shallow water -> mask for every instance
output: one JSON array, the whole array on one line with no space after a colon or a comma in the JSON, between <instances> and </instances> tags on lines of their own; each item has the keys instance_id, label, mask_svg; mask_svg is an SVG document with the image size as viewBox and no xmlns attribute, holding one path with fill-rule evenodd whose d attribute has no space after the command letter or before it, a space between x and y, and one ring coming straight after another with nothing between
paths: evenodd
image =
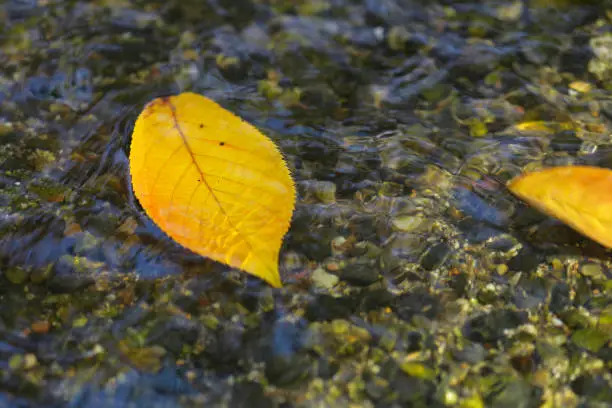
<instances>
[{"instance_id":1,"label":"shallow water","mask_svg":"<svg viewBox=\"0 0 612 408\"><path fill-rule=\"evenodd\" d=\"M0 83L0 397L0 406L224 406L341 407L458 406L462 407L605 406L612 398L611 364L612 306L610 255L607 250L515 199L503 185L525 169L564 164L589 164L612 168L610 129L612 117L612 4L608 1L519 1L319 0L95 1L89 2L7 0L0 6ZM280 260L285 288L276 290L247 275L192 254L169 240L144 214L131 192L127 161L132 124L145 103L155 97L185 91L201 92L252 123L279 144L298 184L299 200Z\"/></svg>"}]
</instances>

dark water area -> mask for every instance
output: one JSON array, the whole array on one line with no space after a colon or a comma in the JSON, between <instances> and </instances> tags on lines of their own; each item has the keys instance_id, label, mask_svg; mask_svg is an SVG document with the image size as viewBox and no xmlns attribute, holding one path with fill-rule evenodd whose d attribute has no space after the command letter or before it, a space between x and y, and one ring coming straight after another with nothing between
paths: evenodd
<instances>
[{"instance_id":1,"label":"dark water area","mask_svg":"<svg viewBox=\"0 0 612 408\"><path fill-rule=\"evenodd\" d=\"M529 207L507 192L505 183L525 170L558 165L586 164L612 168L612 1L530 0L463 1L441 0L243 0L97 1L5 0L0 5L0 407L462 407L608 407L612 398L612 253L569 228ZM137 115L152 98L187 91L202 93L250 122L276 142L287 159L298 188L298 203L279 259L284 288L274 289L255 278L196 255L174 243L147 218L131 190L128 161L131 132Z\"/></svg>"}]
</instances>

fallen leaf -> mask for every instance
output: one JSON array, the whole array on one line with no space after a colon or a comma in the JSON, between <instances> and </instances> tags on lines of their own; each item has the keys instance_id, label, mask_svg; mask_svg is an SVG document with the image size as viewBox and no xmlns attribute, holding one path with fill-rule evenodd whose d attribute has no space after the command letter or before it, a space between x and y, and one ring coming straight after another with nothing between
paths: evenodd
<instances>
[{"instance_id":1,"label":"fallen leaf","mask_svg":"<svg viewBox=\"0 0 612 408\"><path fill-rule=\"evenodd\" d=\"M612 248L612 170L603 168L584 166L562 166L545 169L522 175L512 180L508 186L511 192L539 210L560 220L586 236L607 247Z\"/></svg>"},{"instance_id":2,"label":"fallen leaf","mask_svg":"<svg viewBox=\"0 0 612 408\"><path fill-rule=\"evenodd\" d=\"M570 130L574 129L573 123L569 122L557 122L535 121L528 121L517 124L513 127L520 132L532 132L550 134L566 130Z\"/></svg>"},{"instance_id":3,"label":"fallen leaf","mask_svg":"<svg viewBox=\"0 0 612 408\"><path fill-rule=\"evenodd\" d=\"M179 95L155 99L148 104L138 118L133 132L130 155L130 171L135 194L147 214L159 227L180 244L197 253L260 277L276 288L282 286L278 270L278 257L283 238L289 227L295 203L295 186L282 155L274 143L254 127L206 97L192 93L183 93Z\"/></svg>"}]
</instances>

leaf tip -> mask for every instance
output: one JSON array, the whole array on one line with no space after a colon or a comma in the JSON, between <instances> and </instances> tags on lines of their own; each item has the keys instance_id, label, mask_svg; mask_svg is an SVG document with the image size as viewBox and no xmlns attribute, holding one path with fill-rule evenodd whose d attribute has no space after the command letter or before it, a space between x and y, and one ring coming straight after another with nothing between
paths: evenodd
<instances>
[{"instance_id":1,"label":"leaf tip","mask_svg":"<svg viewBox=\"0 0 612 408\"><path fill-rule=\"evenodd\" d=\"M282 288L283 286L282 282L278 273L277 273L270 277L266 280L269 284L275 288Z\"/></svg>"},{"instance_id":2,"label":"leaf tip","mask_svg":"<svg viewBox=\"0 0 612 408\"><path fill-rule=\"evenodd\" d=\"M275 288L280 288L283 286L278 269L276 265L265 266L260 264L254 269L247 267L243 267L243 270L261 279L270 285Z\"/></svg>"}]
</instances>

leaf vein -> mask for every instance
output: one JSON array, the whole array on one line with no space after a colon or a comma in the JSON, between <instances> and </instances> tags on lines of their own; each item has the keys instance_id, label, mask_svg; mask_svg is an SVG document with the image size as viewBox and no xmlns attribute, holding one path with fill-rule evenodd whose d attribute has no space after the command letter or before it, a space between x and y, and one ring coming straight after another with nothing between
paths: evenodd
<instances>
[{"instance_id":1,"label":"leaf vein","mask_svg":"<svg viewBox=\"0 0 612 408\"><path fill-rule=\"evenodd\" d=\"M280 219L278 215L278 211L262 204L262 203L258 201L255 201L251 203L253 203L260 208L264 209L265 210L271 214L273 218ZM213 189L215 192L220 193L226 194L235 197L240 197L240 195L230 192L223 190L217 189ZM243 207L247 207L246 203L245 205L244 203Z\"/></svg>"},{"instance_id":2,"label":"leaf vein","mask_svg":"<svg viewBox=\"0 0 612 408\"><path fill-rule=\"evenodd\" d=\"M229 159L225 159L218 156L211 155L203 153L196 153L192 152L193 157L205 157L212 158L217 160L222 161L239 166L247 170L249 170L269 178L269 174L265 171L254 168L248 166L243 163L233 161Z\"/></svg>"},{"instance_id":3,"label":"leaf vein","mask_svg":"<svg viewBox=\"0 0 612 408\"><path fill-rule=\"evenodd\" d=\"M225 210L222 204L215 194L215 190L210 186L197 162L193 151L191 148L186 136L183 131L179 123L176 111L176 107L171 103L169 103L172 113L174 121L174 126L181 137L186 148L191 157L193 163L201 177L202 181L210 192L212 197L215 201L217 203L218 209L225 217L228 223L232 229L237 231L243 238L244 242L247 244L251 251L254 249L250 242L234 224Z\"/></svg>"},{"instance_id":4,"label":"leaf vein","mask_svg":"<svg viewBox=\"0 0 612 408\"><path fill-rule=\"evenodd\" d=\"M203 176L214 178L218 178L224 180L243 186L247 187L250 189L255 190L276 196L276 195L281 196L284 194L278 192L266 189L254 184L250 184L242 182L232 178L227 177L220 175L216 175L202 172Z\"/></svg>"},{"instance_id":5,"label":"leaf vein","mask_svg":"<svg viewBox=\"0 0 612 408\"><path fill-rule=\"evenodd\" d=\"M151 185L153 189L154 189L161 176L162 172L165 168L166 164L173 158L175 154L179 151L182 146L179 144L175 150L169 155L159 169L153 183Z\"/></svg>"},{"instance_id":6,"label":"leaf vein","mask_svg":"<svg viewBox=\"0 0 612 408\"><path fill-rule=\"evenodd\" d=\"M178 182L176 182L169 198L170 206L168 211L172 210L174 206L174 201L173 203L174 196L179 186L184 179L185 173L189 170L190 166L190 162L189 164L188 162L178 179Z\"/></svg>"}]
</instances>

